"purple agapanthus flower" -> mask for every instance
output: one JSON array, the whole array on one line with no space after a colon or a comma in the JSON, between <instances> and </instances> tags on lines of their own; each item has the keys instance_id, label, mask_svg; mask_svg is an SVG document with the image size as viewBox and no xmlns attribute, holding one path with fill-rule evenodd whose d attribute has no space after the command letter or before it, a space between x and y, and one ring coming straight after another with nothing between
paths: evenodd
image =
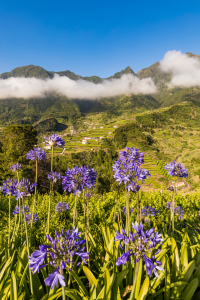
<instances>
[{"instance_id":1,"label":"purple agapanthus flower","mask_svg":"<svg viewBox=\"0 0 200 300\"><path fill-rule=\"evenodd\" d=\"M36 250L29 259L29 268L32 270L33 274L37 272L43 267L49 264L53 266L55 269L51 275L50 273L46 279L45 278L45 283L52 288L56 285L57 287L59 282L62 287L66 285L63 277L60 273L60 268L63 269L72 270L72 266L74 265L76 260L76 266L80 265L80 262L77 263L77 257L79 257L83 262L87 264L86 260L90 259L89 258L89 253L84 251L86 247L82 245L84 245L86 241L81 239L81 233L78 232L78 228L73 228L72 233L68 229L66 233L62 230L61 234L55 233L55 237L54 239L47 234L47 238L50 245L43 245L39 247L39 250Z\"/></svg>"},{"instance_id":2,"label":"purple agapanthus flower","mask_svg":"<svg viewBox=\"0 0 200 300\"><path fill-rule=\"evenodd\" d=\"M17 180L15 179L8 179L4 181L3 180L3 185L1 186L1 190L4 194L9 195L13 195L15 189L16 183L17 185Z\"/></svg>"},{"instance_id":3,"label":"purple agapanthus flower","mask_svg":"<svg viewBox=\"0 0 200 300\"><path fill-rule=\"evenodd\" d=\"M11 171L18 172L22 167L22 163L19 164L19 163L12 165L10 168Z\"/></svg>"},{"instance_id":4,"label":"purple agapanthus flower","mask_svg":"<svg viewBox=\"0 0 200 300\"><path fill-rule=\"evenodd\" d=\"M47 138L48 137L44 137L46 140L47 145L51 146L52 147L56 146L61 147L63 147L65 144L64 140L58 135L56 134L52 134L52 135Z\"/></svg>"},{"instance_id":5,"label":"purple agapanthus flower","mask_svg":"<svg viewBox=\"0 0 200 300\"><path fill-rule=\"evenodd\" d=\"M126 214L126 206L124 206L122 210L122 211L124 214L125 216ZM131 215L133 212L133 208L131 207L129 207L129 214Z\"/></svg>"},{"instance_id":6,"label":"purple agapanthus flower","mask_svg":"<svg viewBox=\"0 0 200 300\"><path fill-rule=\"evenodd\" d=\"M62 176L62 182L63 188L65 191L72 192L75 194L79 194L80 193L87 188L92 188L95 186L96 182L96 178L97 174L94 170L95 169L83 166L79 167L76 166L72 169L68 169L66 173L65 171L65 176Z\"/></svg>"},{"instance_id":7,"label":"purple agapanthus flower","mask_svg":"<svg viewBox=\"0 0 200 300\"><path fill-rule=\"evenodd\" d=\"M184 216L184 210L179 206L178 206L174 208L174 212L178 217L179 220L182 220Z\"/></svg>"},{"instance_id":8,"label":"purple agapanthus flower","mask_svg":"<svg viewBox=\"0 0 200 300\"><path fill-rule=\"evenodd\" d=\"M65 202L61 202L57 204L56 209L57 212L62 212L66 210L69 210L69 204Z\"/></svg>"},{"instance_id":9,"label":"purple agapanthus flower","mask_svg":"<svg viewBox=\"0 0 200 300\"><path fill-rule=\"evenodd\" d=\"M29 196L31 192L32 192L34 188L37 184L38 183L31 184L29 180L30 179L26 179L24 178L20 180L19 181L19 182L16 181L14 188L12 192L12 195L16 197L16 200L25 196Z\"/></svg>"},{"instance_id":10,"label":"purple agapanthus flower","mask_svg":"<svg viewBox=\"0 0 200 300\"><path fill-rule=\"evenodd\" d=\"M167 171L167 172L170 176L177 177L182 177L187 178L188 176L187 169L182 166L181 162L177 163L174 160L173 162L165 165L164 167Z\"/></svg>"},{"instance_id":11,"label":"purple agapanthus flower","mask_svg":"<svg viewBox=\"0 0 200 300\"><path fill-rule=\"evenodd\" d=\"M91 193L86 193L85 196L86 198L90 199L92 195Z\"/></svg>"},{"instance_id":12,"label":"purple agapanthus flower","mask_svg":"<svg viewBox=\"0 0 200 300\"><path fill-rule=\"evenodd\" d=\"M26 214L26 220L29 225L32 221L32 213L28 214ZM33 223L35 224L39 219L39 218L36 212L33 216Z\"/></svg>"},{"instance_id":13,"label":"purple agapanthus flower","mask_svg":"<svg viewBox=\"0 0 200 300\"><path fill-rule=\"evenodd\" d=\"M49 274L49 276L43 281L45 282L47 286L51 286L51 288L52 290L55 286L58 287L58 283L60 283L61 286L66 286L64 279L65 279L64 276L59 273L59 268L58 268L51 273L53 274Z\"/></svg>"},{"instance_id":14,"label":"purple agapanthus flower","mask_svg":"<svg viewBox=\"0 0 200 300\"><path fill-rule=\"evenodd\" d=\"M151 217L152 216L156 216L154 215L159 213L159 210L154 210L156 209L150 206L148 206L150 207L146 206L142 209L141 214L141 215L145 217L146 216Z\"/></svg>"},{"instance_id":15,"label":"purple agapanthus flower","mask_svg":"<svg viewBox=\"0 0 200 300\"><path fill-rule=\"evenodd\" d=\"M140 168L140 164L144 163L144 153L142 153L136 148L130 147L132 148L126 148L126 151L120 152L119 154L119 158L113 165L113 169L114 177L119 184L124 183L126 188L128 191L132 191L136 193L141 188L139 187L142 187L135 182L141 181L143 184L146 179L146 178L151 176L147 170Z\"/></svg>"},{"instance_id":16,"label":"purple agapanthus flower","mask_svg":"<svg viewBox=\"0 0 200 300\"><path fill-rule=\"evenodd\" d=\"M39 148L34 148L34 149L29 151L28 153L27 151L26 158L27 159L29 159L33 161L37 159L39 160L43 160L43 162L46 158L46 154L44 150L38 147Z\"/></svg>"},{"instance_id":17,"label":"purple agapanthus flower","mask_svg":"<svg viewBox=\"0 0 200 300\"><path fill-rule=\"evenodd\" d=\"M29 212L29 208L26 204L23 211L23 204L21 207L21 213L24 214L24 209L25 211L25 212ZM19 206L16 206L16 207L13 212L12 214L15 215L15 214L19 214Z\"/></svg>"},{"instance_id":18,"label":"purple agapanthus flower","mask_svg":"<svg viewBox=\"0 0 200 300\"><path fill-rule=\"evenodd\" d=\"M60 173L53 171L52 172L52 178L54 182L58 182L56 181L62 178L61 177ZM51 180L51 173L48 174L48 179Z\"/></svg>"},{"instance_id":19,"label":"purple agapanthus flower","mask_svg":"<svg viewBox=\"0 0 200 300\"><path fill-rule=\"evenodd\" d=\"M116 232L115 241L120 241L125 245L119 244L120 248L124 251L126 245L127 251L117 258L116 264L117 266L126 264L129 260L130 261L132 256L135 257L136 262L139 262L140 258L142 258L146 265L147 274L151 277L153 271L156 277L158 277L158 273L157 270L165 270L161 267L162 263L155 260L155 255L159 253L161 250L156 250L158 245L162 243L163 239L162 240L161 234L155 233L154 227L149 230L144 231L142 223L138 224L137 220L134 225L132 222L132 228L137 232L133 234L130 231L128 236L123 228L122 233Z\"/></svg>"}]
</instances>

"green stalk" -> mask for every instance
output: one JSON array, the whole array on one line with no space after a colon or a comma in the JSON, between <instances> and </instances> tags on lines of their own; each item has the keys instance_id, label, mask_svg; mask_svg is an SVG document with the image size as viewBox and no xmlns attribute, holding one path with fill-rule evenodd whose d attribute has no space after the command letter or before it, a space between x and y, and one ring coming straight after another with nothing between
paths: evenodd
<instances>
[{"instance_id":1,"label":"green stalk","mask_svg":"<svg viewBox=\"0 0 200 300\"><path fill-rule=\"evenodd\" d=\"M90 231L90 227L89 218L89 200L87 196L87 226L89 231Z\"/></svg>"},{"instance_id":2,"label":"green stalk","mask_svg":"<svg viewBox=\"0 0 200 300\"><path fill-rule=\"evenodd\" d=\"M32 219L30 231L30 247L31 245L31 239L32 231L33 221L35 206L36 201L37 189L37 185L35 187L34 200L33 204ZM35 181L37 184L38 179L38 158L36 158L36 172Z\"/></svg>"},{"instance_id":3,"label":"green stalk","mask_svg":"<svg viewBox=\"0 0 200 300\"><path fill-rule=\"evenodd\" d=\"M52 150L51 165L51 172L50 187L49 202L48 215L47 228L47 232L49 235L49 231L50 215L51 202L52 194L52 180L53 164L53 160L54 150L54 146L52 146Z\"/></svg>"},{"instance_id":4,"label":"green stalk","mask_svg":"<svg viewBox=\"0 0 200 300\"><path fill-rule=\"evenodd\" d=\"M9 195L9 228L8 243L8 248L10 251L10 232L11 230L10 231L11 227L11 222L10 224L11 215L10 217L11 211L11 192Z\"/></svg>"},{"instance_id":5,"label":"green stalk","mask_svg":"<svg viewBox=\"0 0 200 300\"><path fill-rule=\"evenodd\" d=\"M84 209L84 220L85 230L86 244L87 252L89 252L88 242L87 229L86 215L86 211L85 198L85 194L83 189L83 195Z\"/></svg>"},{"instance_id":6,"label":"green stalk","mask_svg":"<svg viewBox=\"0 0 200 300\"><path fill-rule=\"evenodd\" d=\"M134 298L134 294L137 280L139 269L140 261L136 263L136 272L133 280L133 284L131 292L130 299L128 300L133 300Z\"/></svg>"},{"instance_id":7,"label":"green stalk","mask_svg":"<svg viewBox=\"0 0 200 300\"><path fill-rule=\"evenodd\" d=\"M28 234L27 225L25 211L24 200L22 196L23 214L24 212L24 221L25 225L26 237L27 248L28 256L30 256L29 242L28 238ZM33 296L33 289L32 274L30 268L29 269L30 281L31 293Z\"/></svg>"},{"instance_id":8,"label":"green stalk","mask_svg":"<svg viewBox=\"0 0 200 300\"><path fill-rule=\"evenodd\" d=\"M62 296L63 300L66 300L65 289L64 285L63 287L62 285ZM63 277L63 270L61 266L60 267L60 273Z\"/></svg>"},{"instance_id":9,"label":"green stalk","mask_svg":"<svg viewBox=\"0 0 200 300\"><path fill-rule=\"evenodd\" d=\"M174 179L174 189L173 193L172 208L172 215L171 220L172 218L172 233L174 233L174 209L175 195L175 190L176 182Z\"/></svg>"},{"instance_id":10,"label":"green stalk","mask_svg":"<svg viewBox=\"0 0 200 300\"><path fill-rule=\"evenodd\" d=\"M73 224L73 229L75 225L76 211L76 207L77 197L77 193L75 196L75 200L74 211Z\"/></svg>"},{"instance_id":11,"label":"green stalk","mask_svg":"<svg viewBox=\"0 0 200 300\"><path fill-rule=\"evenodd\" d=\"M126 232L128 236L130 229L130 222L129 207L129 191L126 190Z\"/></svg>"},{"instance_id":12,"label":"green stalk","mask_svg":"<svg viewBox=\"0 0 200 300\"><path fill-rule=\"evenodd\" d=\"M121 210L120 201L119 192L119 188L118 190L118 196L117 194L118 200L118 210L119 208L118 217L118 223L120 221L121 223Z\"/></svg>"}]
</instances>

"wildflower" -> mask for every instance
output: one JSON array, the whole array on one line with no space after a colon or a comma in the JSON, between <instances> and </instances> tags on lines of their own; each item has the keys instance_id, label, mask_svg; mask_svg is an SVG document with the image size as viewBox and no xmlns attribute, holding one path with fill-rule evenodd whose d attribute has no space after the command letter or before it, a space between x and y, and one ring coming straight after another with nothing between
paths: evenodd
<instances>
[{"instance_id":1,"label":"wildflower","mask_svg":"<svg viewBox=\"0 0 200 300\"><path fill-rule=\"evenodd\" d=\"M140 164L144 163L144 153L142 153L136 148L130 147L132 148L126 148L126 151L120 152L119 154L119 158L113 165L113 169L114 177L119 184L124 183L128 191L132 190L132 191L136 193L140 189L140 185L136 184L135 180L136 181L140 181L144 182L146 178L151 176L147 170L140 168Z\"/></svg>"},{"instance_id":2,"label":"wildflower","mask_svg":"<svg viewBox=\"0 0 200 300\"><path fill-rule=\"evenodd\" d=\"M178 217L179 220L182 220L184 216L184 210L181 210L183 209L179 206L178 206L174 208L174 212Z\"/></svg>"},{"instance_id":3,"label":"wildflower","mask_svg":"<svg viewBox=\"0 0 200 300\"><path fill-rule=\"evenodd\" d=\"M150 216L148 217L153 216L155 216L156 213L159 213L159 210L154 210L156 209L150 206L149 207L145 206L142 210L141 213L142 216Z\"/></svg>"},{"instance_id":4,"label":"wildflower","mask_svg":"<svg viewBox=\"0 0 200 300\"><path fill-rule=\"evenodd\" d=\"M45 160L46 158L46 154L44 150L38 147L39 148L36 148L32 150L29 151L26 155L26 159L29 159L33 161L37 159L40 160Z\"/></svg>"},{"instance_id":5,"label":"wildflower","mask_svg":"<svg viewBox=\"0 0 200 300\"><path fill-rule=\"evenodd\" d=\"M154 227L146 231L143 230L143 225L141 222L139 225L137 221L134 223L136 224L132 223L132 227L137 232L133 234L129 231L129 237L126 233L123 228L122 233L116 232L116 241L122 241L127 247L128 251L124 253L119 257L117 259L116 264L117 266L121 265L126 264L126 262L130 261L131 256L134 256L138 263L141 257L146 265L147 274L152 277L152 270L157 278L158 276L157 270L163 271L162 264L160 261L155 261L155 254L160 253L154 248L158 245L163 241L160 234L154 232ZM119 243L120 248L124 251L124 247Z\"/></svg>"},{"instance_id":6,"label":"wildflower","mask_svg":"<svg viewBox=\"0 0 200 300\"><path fill-rule=\"evenodd\" d=\"M49 264L53 266L55 269L52 274L49 274L45 281L46 285L51 286L51 290L54 286L58 286L59 282L61 286L65 286L64 276L59 273L60 269L67 269L68 271L72 270L72 267L75 263L77 256L80 257L83 262L87 264L86 260L90 257L88 252L84 252L85 248L84 243L85 245L85 240L82 240L80 236L81 233L78 232L78 227L76 230L75 226L70 234L70 229L65 233L63 229L60 235L55 231L55 240L47 234L47 238L50 244L51 245L45 245L39 246L39 250L36 250L29 258L29 268L32 270L33 274L37 272L43 267ZM77 266L80 265L80 262L75 265Z\"/></svg>"},{"instance_id":7,"label":"wildflower","mask_svg":"<svg viewBox=\"0 0 200 300\"><path fill-rule=\"evenodd\" d=\"M60 173L53 171L52 172L52 178L54 182L58 182L56 181L62 178L61 177ZM51 180L51 171L48 175L48 179Z\"/></svg>"},{"instance_id":8,"label":"wildflower","mask_svg":"<svg viewBox=\"0 0 200 300\"><path fill-rule=\"evenodd\" d=\"M56 146L61 147L63 147L65 144L64 140L58 135L56 134L52 134L52 135L47 138L48 137L44 137L46 140L47 145L51 146L52 147Z\"/></svg>"},{"instance_id":9,"label":"wildflower","mask_svg":"<svg viewBox=\"0 0 200 300\"><path fill-rule=\"evenodd\" d=\"M62 181L63 188L65 191L72 192L75 194L78 194L82 192L82 190L85 190L85 188L92 188L95 186L97 173L95 172L93 168L89 169L91 168L83 166L79 167L76 166L72 169L68 169L66 173L65 171L65 176L62 176L63 180Z\"/></svg>"},{"instance_id":10,"label":"wildflower","mask_svg":"<svg viewBox=\"0 0 200 300\"><path fill-rule=\"evenodd\" d=\"M62 212L66 210L69 210L69 204L64 202L61 202L57 204L56 209L57 212Z\"/></svg>"},{"instance_id":11,"label":"wildflower","mask_svg":"<svg viewBox=\"0 0 200 300\"><path fill-rule=\"evenodd\" d=\"M17 182L17 180L14 186L14 188L12 192L12 195L16 197L16 201L19 198L21 198L25 196L30 196L30 194L33 190L34 188L37 184L38 183L30 184L30 183L29 179L26 179L24 178L18 181L20 182Z\"/></svg>"},{"instance_id":12,"label":"wildflower","mask_svg":"<svg viewBox=\"0 0 200 300\"><path fill-rule=\"evenodd\" d=\"M92 195L91 193L86 193L85 196L86 198L90 199Z\"/></svg>"},{"instance_id":13,"label":"wildflower","mask_svg":"<svg viewBox=\"0 0 200 300\"><path fill-rule=\"evenodd\" d=\"M129 207L129 214L131 215L133 212L133 208L131 207ZM122 210L122 211L124 214L125 216L126 212L126 207L124 206Z\"/></svg>"},{"instance_id":14,"label":"wildflower","mask_svg":"<svg viewBox=\"0 0 200 300\"><path fill-rule=\"evenodd\" d=\"M3 180L3 185L2 185L1 190L4 194L11 195L9 194L13 195L15 189L16 183L17 185L17 180L15 179L8 179L4 181Z\"/></svg>"},{"instance_id":15,"label":"wildflower","mask_svg":"<svg viewBox=\"0 0 200 300\"><path fill-rule=\"evenodd\" d=\"M21 213L24 214L24 209L25 211L25 212L29 212L29 208L26 204L23 211L23 204L21 207ZM16 206L16 207L13 212L12 214L15 215L15 214L19 214L19 206Z\"/></svg>"},{"instance_id":16,"label":"wildflower","mask_svg":"<svg viewBox=\"0 0 200 300\"><path fill-rule=\"evenodd\" d=\"M166 164L164 168L168 171L167 172L170 176L179 177L184 177L184 178L188 177L187 169L186 169L182 166L181 162L177 163L176 164L174 160L172 163Z\"/></svg>"},{"instance_id":17,"label":"wildflower","mask_svg":"<svg viewBox=\"0 0 200 300\"><path fill-rule=\"evenodd\" d=\"M32 223L32 213L26 215L26 220L29 225L31 221ZM39 219L38 215L37 214L36 212L33 216L33 223L36 223Z\"/></svg>"},{"instance_id":18,"label":"wildflower","mask_svg":"<svg viewBox=\"0 0 200 300\"><path fill-rule=\"evenodd\" d=\"M22 167L22 163L18 164L20 163L18 163L13 165L10 167L10 170L15 172L20 170Z\"/></svg>"}]
</instances>

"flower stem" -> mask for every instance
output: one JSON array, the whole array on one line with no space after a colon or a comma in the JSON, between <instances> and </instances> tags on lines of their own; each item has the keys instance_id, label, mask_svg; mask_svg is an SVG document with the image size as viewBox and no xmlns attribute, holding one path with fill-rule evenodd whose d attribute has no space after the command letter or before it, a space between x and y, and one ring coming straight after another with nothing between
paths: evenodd
<instances>
[{"instance_id":1,"label":"flower stem","mask_svg":"<svg viewBox=\"0 0 200 300\"><path fill-rule=\"evenodd\" d=\"M130 229L130 221L129 206L129 191L126 190L126 232L128 236Z\"/></svg>"},{"instance_id":2,"label":"flower stem","mask_svg":"<svg viewBox=\"0 0 200 300\"><path fill-rule=\"evenodd\" d=\"M31 245L31 241L32 229L33 223L34 213L36 200L37 190L37 185L35 187L34 199L33 203L32 218L31 226L30 231L30 247ZM38 177L38 160L36 157L36 170L35 181L37 184Z\"/></svg>"},{"instance_id":3,"label":"flower stem","mask_svg":"<svg viewBox=\"0 0 200 300\"><path fill-rule=\"evenodd\" d=\"M133 300L134 298L134 294L137 280L139 269L140 261L136 263L136 272L133 280L133 284L131 292L130 299L128 300Z\"/></svg>"},{"instance_id":4,"label":"flower stem","mask_svg":"<svg viewBox=\"0 0 200 300\"><path fill-rule=\"evenodd\" d=\"M175 195L176 182L174 179L174 189L173 193L172 206L172 218L171 216L172 222L172 233L174 233L174 209Z\"/></svg>"},{"instance_id":5,"label":"flower stem","mask_svg":"<svg viewBox=\"0 0 200 300\"><path fill-rule=\"evenodd\" d=\"M52 146L52 150L51 163L51 172L50 187L49 201L48 214L47 228L47 232L49 235L49 231L50 215L51 202L52 194L52 180L53 164L54 148L54 146Z\"/></svg>"},{"instance_id":6,"label":"flower stem","mask_svg":"<svg viewBox=\"0 0 200 300\"><path fill-rule=\"evenodd\" d=\"M62 296L63 300L66 300L65 290L65 286L62 286ZM63 277L63 270L61 266L60 267L60 273Z\"/></svg>"},{"instance_id":7,"label":"flower stem","mask_svg":"<svg viewBox=\"0 0 200 300\"><path fill-rule=\"evenodd\" d=\"M10 222L11 216L10 217L11 211L11 192L9 195L9 228L8 243L8 249L10 249L10 233L11 229L10 231L11 226Z\"/></svg>"},{"instance_id":8,"label":"flower stem","mask_svg":"<svg viewBox=\"0 0 200 300\"><path fill-rule=\"evenodd\" d=\"M89 252L88 242L87 229L86 215L86 211L85 198L85 194L83 189L83 194L84 208L84 218L85 230L86 244L87 252Z\"/></svg>"},{"instance_id":9,"label":"flower stem","mask_svg":"<svg viewBox=\"0 0 200 300\"><path fill-rule=\"evenodd\" d=\"M87 196L87 227L90 232L90 228L89 215L89 199Z\"/></svg>"},{"instance_id":10,"label":"flower stem","mask_svg":"<svg viewBox=\"0 0 200 300\"><path fill-rule=\"evenodd\" d=\"M74 211L73 224L73 229L75 225L76 211L76 207L77 197L77 193L75 196L75 200Z\"/></svg>"},{"instance_id":11,"label":"flower stem","mask_svg":"<svg viewBox=\"0 0 200 300\"><path fill-rule=\"evenodd\" d=\"M30 256L29 242L28 238L28 234L27 225L25 211L24 200L22 196L22 198L23 211L24 217L25 228L26 234L26 238L27 248L28 256ZM33 289L32 274L30 268L29 269L30 281L31 293L33 296Z\"/></svg>"}]
</instances>

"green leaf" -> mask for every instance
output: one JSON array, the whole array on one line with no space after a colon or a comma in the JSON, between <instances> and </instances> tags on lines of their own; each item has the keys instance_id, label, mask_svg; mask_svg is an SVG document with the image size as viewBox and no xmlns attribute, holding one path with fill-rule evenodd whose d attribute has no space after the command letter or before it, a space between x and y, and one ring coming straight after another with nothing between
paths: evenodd
<instances>
[{"instance_id":1,"label":"green leaf","mask_svg":"<svg viewBox=\"0 0 200 300\"><path fill-rule=\"evenodd\" d=\"M89 296L89 294L87 290L82 282L75 272L72 270L70 273L74 278L78 284L78 285L80 289L83 294L83 295L88 296Z\"/></svg>"},{"instance_id":2,"label":"green leaf","mask_svg":"<svg viewBox=\"0 0 200 300\"><path fill-rule=\"evenodd\" d=\"M144 300L146 298L149 288L149 276L147 276L146 279L145 279L140 292L138 297L137 300Z\"/></svg>"},{"instance_id":3,"label":"green leaf","mask_svg":"<svg viewBox=\"0 0 200 300\"><path fill-rule=\"evenodd\" d=\"M172 282L175 282L179 272L179 254L177 245L175 240L173 239L175 238L171 238L172 247L171 245L172 256L171 261L172 259Z\"/></svg>"},{"instance_id":4,"label":"green leaf","mask_svg":"<svg viewBox=\"0 0 200 300\"><path fill-rule=\"evenodd\" d=\"M90 284L95 286L97 291L97 296L100 292L100 288L97 280L91 271L85 266L83 266L83 270L87 278L90 283Z\"/></svg>"},{"instance_id":5,"label":"green leaf","mask_svg":"<svg viewBox=\"0 0 200 300\"><path fill-rule=\"evenodd\" d=\"M16 278L14 272L15 271L12 271L11 276L11 283L10 296L10 300L18 300L17 293L17 285Z\"/></svg>"},{"instance_id":6,"label":"green leaf","mask_svg":"<svg viewBox=\"0 0 200 300\"><path fill-rule=\"evenodd\" d=\"M180 280L187 282L188 282L191 276L192 275L195 268L195 261L193 261L195 260L191 261L183 271L179 277L179 281Z\"/></svg>"},{"instance_id":7,"label":"green leaf","mask_svg":"<svg viewBox=\"0 0 200 300\"><path fill-rule=\"evenodd\" d=\"M167 255L165 255L165 300L170 300L171 298L170 288L171 282L171 272L170 268L169 259Z\"/></svg>"},{"instance_id":8,"label":"green leaf","mask_svg":"<svg viewBox=\"0 0 200 300\"><path fill-rule=\"evenodd\" d=\"M199 280L196 278L192 280L190 284L189 284L184 292L181 296L181 300L191 300L198 286Z\"/></svg>"}]
</instances>

